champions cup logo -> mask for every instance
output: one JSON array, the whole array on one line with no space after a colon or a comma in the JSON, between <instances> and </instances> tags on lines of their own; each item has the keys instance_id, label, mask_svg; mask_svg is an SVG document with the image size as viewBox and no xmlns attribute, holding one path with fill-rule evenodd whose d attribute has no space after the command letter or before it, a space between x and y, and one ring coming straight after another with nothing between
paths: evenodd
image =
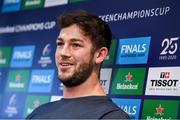
<instances>
[{"instance_id":1,"label":"champions cup logo","mask_svg":"<svg viewBox=\"0 0 180 120\"><path fill-rule=\"evenodd\" d=\"M50 54L51 50L51 46L52 45L48 44L44 47L42 54L44 56L48 56Z\"/></svg>"},{"instance_id":2,"label":"champions cup logo","mask_svg":"<svg viewBox=\"0 0 180 120\"><path fill-rule=\"evenodd\" d=\"M16 104L16 94L14 94L10 97L8 105L13 106Z\"/></svg>"},{"instance_id":3,"label":"champions cup logo","mask_svg":"<svg viewBox=\"0 0 180 120\"><path fill-rule=\"evenodd\" d=\"M38 60L39 65L40 63L42 67L46 67L47 65L52 63L51 56L50 58L51 48L51 44L47 44L44 48L42 52L42 57L41 55L39 62Z\"/></svg>"},{"instance_id":4,"label":"champions cup logo","mask_svg":"<svg viewBox=\"0 0 180 120\"><path fill-rule=\"evenodd\" d=\"M16 106L15 106L17 102L17 98L16 94L14 94L10 97L7 108L5 109L5 113L7 113L8 117L14 117L12 116L18 113Z\"/></svg>"}]
</instances>

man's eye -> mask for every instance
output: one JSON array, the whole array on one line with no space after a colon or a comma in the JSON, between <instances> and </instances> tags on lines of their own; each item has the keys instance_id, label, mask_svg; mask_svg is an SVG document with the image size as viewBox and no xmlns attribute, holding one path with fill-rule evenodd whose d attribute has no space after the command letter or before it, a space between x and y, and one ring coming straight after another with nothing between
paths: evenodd
<instances>
[{"instance_id":1,"label":"man's eye","mask_svg":"<svg viewBox=\"0 0 180 120\"><path fill-rule=\"evenodd\" d=\"M74 47L81 47L81 45L79 44L74 43L73 46Z\"/></svg>"},{"instance_id":2,"label":"man's eye","mask_svg":"<svg viewBox=\"0 0 180 120\"><path fill-rule=\"evenodd\" d=\"M61 42L57 42L57 46L61 46L65 44Z\"/></svg>"}]
</instances>

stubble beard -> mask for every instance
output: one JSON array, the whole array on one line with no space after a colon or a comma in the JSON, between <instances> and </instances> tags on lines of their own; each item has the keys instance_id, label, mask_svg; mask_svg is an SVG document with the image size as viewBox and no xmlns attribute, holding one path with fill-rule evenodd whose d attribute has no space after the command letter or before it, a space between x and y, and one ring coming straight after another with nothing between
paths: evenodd
<instances>
[{"instance_id":1,"label":"stubble beard","mask_svg":"<svg viewBox=\"0 0 180 120\"><path fill-rule=\"evenodd\" d=\"M81 63L71 76L64 78L62 77L64 76L58 75L59 80L63 83L63 85L69 88L78 86L85 82L89 77L91 74L93 70L93 67L92 56L90 60L88 63Z\"/></svg>"}]
</instances>

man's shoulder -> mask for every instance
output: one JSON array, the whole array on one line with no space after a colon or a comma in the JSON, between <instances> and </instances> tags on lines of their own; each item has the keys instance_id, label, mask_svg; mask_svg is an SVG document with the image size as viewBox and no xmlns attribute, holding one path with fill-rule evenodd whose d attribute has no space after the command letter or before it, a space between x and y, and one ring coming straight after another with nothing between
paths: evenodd
<instances>
[{"instance_id":1,"label":"man's shoulder","mask_svg":"<svg viewBox=\"0 0 180 120\"><path fill-rule=\"evenodd\" d=\"M113 110L106 113L100 118L105 119L117 119L117 120L121 119L130 120L130 118L127 113L126 113L121 109L115 109L117 110Z\"/></svg>"},{"instance_id":2,"label":"man's shoulder","mask_svg":"<svg viewBox=\"0 0 180 120\"><path fill-rule=\"evenodd\" d=\"M56 104L59 102L57 101L53 102L49 102L41 105L33 110L32 113L27 116L26 119L30 119L34 117L34 115L38 114L42 114L46 111L47 112L53 110L55 106L58 106Z\"/></svg>"}]
</instances>

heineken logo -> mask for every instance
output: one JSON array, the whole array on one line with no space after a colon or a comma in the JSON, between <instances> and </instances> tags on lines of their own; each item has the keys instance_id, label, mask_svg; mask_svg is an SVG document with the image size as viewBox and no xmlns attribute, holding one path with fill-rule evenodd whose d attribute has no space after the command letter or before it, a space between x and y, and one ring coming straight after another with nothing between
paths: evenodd
<instances>
[{"instance_id":1,"label":"heineken logo","mask_svg":"<svg viewBox=\"0 0 180 120\"><path fill-rule=\"evenodd\" d=\"M179 101L173 100L145 100L144 103L142 111L142 115L141 119L152 120L170 120L177 119L178 109L179 105Z\"/></svg>"},{"instance_id":2,"label":"heineken logo","mask_svg":"<svg viewBox=\"0 0 180 120\"><path fill-rule=\"evenodd\" d=\"M164 109L161 105L160 103L159 105L156 109L156 113L154 114L162 116L164 113L163 114Z\"/></svg>"},{"instance_id":3,"label":"heineken logo","mask_svg":"<svg viewBox=\"0 0 180 120\"><path fill-rule=\"evenodd\" d=\"M112 93L119 94L141 94L143 89L144 78L145 72L145 68L122 68L118 69L115 69L114 75L114 79L112 83Z\"/></svg>"},{"instance_id":4,"label":"heineken logo","mask_svg":"<svg viewBox=\"0 0 180 120\"><path fill-rule=\"evenodd\" d=\"M7 67L9 62L10 56L10 48L4 47L0 47L0 67Z\"/></svg>"},{"instance_id":5,"label":"heineken logo","mask_svg":"<svg viewBox=\"0 0 180 120\"><path fill-rule=\"evenodd\" d=\"M29 78L29 72L31 71L25 70L11 70L10 72L9 70L8 79L8 80L6 88L7 91L25 91L27 87L27 83Z\"/></svg>"},{"instance_id":6,"label":"heineken logo","mask_svg":"<svg viewBox=\"0 0 180 120\"><path fill-rule=\"evenodd\" d=\"M45 103L49 102L49 96L27 96L26 102L25 105L24 117L25 117L29 114L36 108Z\"/></svg>"},{"instance_id":7,"label":"heineken logo","mask_svg":"<svg viewBox=\"0 0 180 120\"><path fill-rule=\"evenodd\" d=\"M40 104L39 100L37 98L34 102L34 108L37 108Z\"/></svg>"},{"instance_id":8,"label":"heineken logo","mask_svg":"<svg viewBox=\"0 0 180 120\"><path fill-rule=\"evenodd\" d=\"M0 59L4 58L3 57L3 54L1 50L0 52Z\"/></svg>"},{"instance_id":9,"label":"heineken logo","mask_svg":"<svg viewBox=\"0 0 180 120\"><path fill-rule=\"evenodd\" d=\"M17 74L15 80L17 83L20 83L22 76L19 74Z\"/></svg>"},{"instance_id":10,"label":"heineken logo","mask_svg":"<svg viewBox=\"0 0 180 120\"><path fill-rule=\"evenodd\" d=\"M138 84L130 84L132 83L128 84L123 84L125 83L121 84L120 83L118 84L117 85L117 89L138 89ZM125 75L125 80L123 80L127 83L128 82L132 82L133 80L132 81L132 76L130 72L129 71L127 75Z\"/></svg>"},{"instance_id":11,"label":"heineken logo","mask_svg":"<svg viewBox=\"0 0 180 120\"><path fill-rule=\"evenodd\" d=\"M131 80L132 76L130 73L130 72L125 76L126 80L124 81L129 82L133 81Z\"/></svg>"}]
</instances>

